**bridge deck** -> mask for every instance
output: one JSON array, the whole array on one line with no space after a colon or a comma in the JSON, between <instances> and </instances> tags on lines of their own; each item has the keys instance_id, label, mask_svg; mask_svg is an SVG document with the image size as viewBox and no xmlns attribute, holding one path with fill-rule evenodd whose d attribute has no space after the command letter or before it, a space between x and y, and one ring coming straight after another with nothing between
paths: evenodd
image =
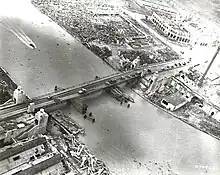
<instances>
[{"instance_id":1,"label":"bridge deck","mask_svg":"<svg viewBox=\"0 0 220 175\"><path fill-rule=\"evenodd\" d=\"M174 64L175 63L179 61L180 63L180 60L175 60L175 61L150 65L145 65L129 71L117 73L98 79L93 80L74 86L72 86L63 90L56 92L49 93L32 99L23 104L20 104L8 106L0 108L0 121L5 119L9 117L24 113L27 111L27 107L30 102L34 102L35 104L35 108L37 109L42 108L46 108L49 106L56 105L57 103L56 99L57 99L62 102L67 100L85 96L99 91L102 89L104 89L112 86L121 84L130 80L135 79L141 76L140 72L149 68L158 68L154 71L161 71L161 66ZM78 91L82 89L83 88L87 89L86 93L82 94L79 94ZM106 84L107 80L108 82L111 80L116 80L116 83L110 84ZM153 73L147 72L144 73L147 74L151 74ZM55 100L52 99L54 98Z\"/></svg>"}]
</instances>

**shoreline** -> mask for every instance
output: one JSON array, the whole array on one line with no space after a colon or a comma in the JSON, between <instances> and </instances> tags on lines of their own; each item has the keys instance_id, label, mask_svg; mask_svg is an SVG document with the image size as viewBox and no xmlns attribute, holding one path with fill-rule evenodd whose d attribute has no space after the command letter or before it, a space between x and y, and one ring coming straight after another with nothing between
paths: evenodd
<instances>
[{"instance_id":1,"label":"shoreline","mask_svg":"<svg viewBox=\"0 0 220 175\"><path fill-rule=\"evenodd\" d=\"M175 118L187 124L188 125L189 125L194 128L201 131L201 132L205 133L210 136L220 141L220 138L219 138L216 136L209 133L208 132L201 129L197 127L190 123L189 123L186 121L182 119L172 112L167 110L164 108L163 108L160 106L152 102L152 101L145 97L140 94L133 89L131 89L131 90L141 97L141 98L145 100L157 108L157 109L162 110L162 111L167 113L168 114L169 114Z\"/></svg>"},{"instance_id":2,"label":"shoreline","mask_svg":"<svg viewBox=\"0 0 220 175\"><path fill-rule=\"evenodd\" d=\"M132 104L130 109L127 109L125 105L121 106L115 99L106 94L92 99L88 101L89 109L94 115L97 121L93 124L89 121L85 120L74 108L70 107L62 109L65 114L68 115L86 129L86 135L79 138L91 151L95 155L103 160L111 171L112 174L124 174L141 175L162 173L159 169L159 165L154 165L155 162L163 166L167 164L172 167L172 171L182 175L191 174L199 174L198 166L203 165L213 166L213 173L218 174L219 169L217 164L213 165L213 160L220 160L220 155L218 155L215 148L220 147L219 142L173 118L168 114L161 111L155 106L153 106L139 94L145 94L137 89L138 95L132 91L133 89L125 87L125 93L129 94L134 98L136 103ZM55 84L62 88L66 88L92 80L97 75L101 77L114 73L110 64L116 65L111 59L107 59L105 63L95 56L92 52L87 50L81 43L78 37L72 37L47 17L36 12L36 22L34 18L24 22L24 29L38 44L40 51L26 50L22 43L17 44L17 40L12 43L16 51L16 57L21 60L19 64L14 64L16 59L7 52L3 58L2 64L18 84L22 85L27 93L32 97L36 97L53 91ZM179 69L166 72L165 74L171 75ZM20 51L30 54L22 56ZM9 36L10 33L4 32L4 35ZM166 168L163 168L162 172L167 172ZM212 143L215 147L212 150ZM165 73L160 73L161 77ZM17 67L12 69L9 67ZM31 21L34 21L33 26ZM9 46L12 46L10 41ZM201 153L204 156L200 157ZM54 71L51 67L55 68Z\"/></svg>"},{"instance_id":3,"label":"shoreline","mask_svg":"<svg viewBox=\"0 0 220 175\"><path fill-rule=\"evenodd\" d=\"M143 99L158 109L164 112L165 112L175 118L181 121L194 128L195 129L196 129L216 139L219 141L220 141L220 138L208 132L203 130L200 128L199 128L192 124L186 121L174 113L165 109L166 108L163 108L160 106L156 104L147 98L143 96L143 95L139 93L133 88L129 88L130 90L134 92ZM120 71L115 68L114 67L108 60L109 59L103 59L99 58L102 60L107 64L113 69L116 71Z\"/></svg>"},{"instance_id":4,"label":"shoreline","mask_svg":"<svg viewBox=\"0 0 220 175\"><path fill-rule=\"evenodd\" d=\"M12 82L14 85L15 86L17 87L18 85L16 82L7 71L4 67L0 67L0 68L7 76ZM28 99L31 99L26 93L25 94ZM2 103L2 105L3 105L3 104ZM1 106L1 105L0 104L0 106Z\"/></svg>"},{"instance_id":5,"label":"shoreline","mask_svg":"<svg viewBox=\"0 0 220 175\"><path fill-rule=\"evenodd\" d=\"M166 108L163 108L160 106L152 102L152 101L145 97L141 94L137 92L134 88L128 88L134 92L143 99L158 109L164 112L165 112L175 118L181 121L194 128L204 133L205 133L210 136L218 140L219 142L220 140L220 138L216 137L218 136L213 135L210 133L201 129L202 128L199 128L192 124L188 122L183 119L180 119L182 118L178 116L174 113L165 109ZM104 60L109 65L115 70L115 69L111 64Z\"/></svg>"},{"instance_id":6,"label":"shoreline","mask_svg":"<svg viewBox=\"0 0 220 175\"><path fill-rule=\"evenodd\" d=\"M96 54L89 48L87 47L90 45L89 42L86 42L81 39L80 38L77 33L73 31L71 33L70 29L67 28L69 27L65 27L64 24L60 24L62 23L58 21L60 20L51 19L54 18L49 16L43 11L42 13L42 9L41 9L35 4L33 4L34 7L38 9L41 13L48 17L53 21L59 25L60 26L78 41L85 47L96 55L104 62L109 66L116 72L120 71L114 67L109 61L108 59L104 59L99 56ZM220 138L217 137L193 125L182 119L173 113L159 106L148 99L135 91L134 89L130 88L130 89L142 98L148 102L153 105L158 109L159 109L171 115L176 118L193 127L205 133L218 140L220 140ZM170 47L169 45L165 44L166 46ZM160 38L159 40L161 41ZM164 42L163 43L164 45Z\"/></svg>"}]
</instances>

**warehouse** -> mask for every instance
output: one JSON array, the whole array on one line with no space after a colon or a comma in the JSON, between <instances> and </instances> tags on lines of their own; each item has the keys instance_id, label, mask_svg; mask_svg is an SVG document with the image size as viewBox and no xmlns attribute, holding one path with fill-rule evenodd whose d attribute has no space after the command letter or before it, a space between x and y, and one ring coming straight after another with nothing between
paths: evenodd
<instances>
[{"instance_id":1,"label":"warehouse","mask_svg":"<svg viewBox=\"0 0 220 175\"><path fill-rule=\"evenodd\" d=\"M178 24L177 21L173 20L170 19L174 18L170 15L164 15L153 12L152 16L149 16L148 19L149 20L156 26L157 30L158 30L169 39L180 43L184 43L186 44L190 43L190 39L191 35L190 34L183 26L183 24Z\"/></svg>"},{"instance_id":2,"label":"warehouse","mask_svg":"<svg viewBox=\"0 0 220 175\"><path fill-rule=\"evenodd\" d=\"M171 111L174 111L182 107L188 102L186 98L178 92L175 93L170 95L163 98L161 102L161 105L165 107L167 109Z\"/></svg>"}]
</instances>

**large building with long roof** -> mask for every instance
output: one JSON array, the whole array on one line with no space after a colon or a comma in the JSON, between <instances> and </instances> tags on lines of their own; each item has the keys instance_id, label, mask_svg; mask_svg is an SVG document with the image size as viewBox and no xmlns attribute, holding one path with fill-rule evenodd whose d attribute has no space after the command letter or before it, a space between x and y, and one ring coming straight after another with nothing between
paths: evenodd
<instances>
[{"instance_id":1,"label":"large building with long roof","mask_svg":"<svg viewBox=\"0 0 220 175\"><path fill-rule=\"evenodd\" d=\"M154 13L150 16L148 16L148 20L152 22L160 33L167 37L170 40L181 43L182 44L189 44L191 40L191 36L190 32L185 29L184 25L180 22L182 20L176 20L178 19L174 16L173 15L164 13L162 14L158 12L152 12Z\"/></svg>"},{"instance_id":2,"label":"large building with long roof","mask_svg":"<svg viewBox=\"0 0 220 175\"><path fill-rule=\"evenodd\" d=\"M205 46L214 47L218 45L219 35L218 29L213 29L214 27L211 23L207 25L203 26L202 25L203 22L199 19L195 18L194 20L193 15L182 15L179 13L166 13L162 11L156 10L154 10L152 14L153 15L147 16L147 20L151 22L155 27L159 33L166 37L170 40L180 44L189 45L193 47L194 46Z\"/></svg>"}]
</instances>

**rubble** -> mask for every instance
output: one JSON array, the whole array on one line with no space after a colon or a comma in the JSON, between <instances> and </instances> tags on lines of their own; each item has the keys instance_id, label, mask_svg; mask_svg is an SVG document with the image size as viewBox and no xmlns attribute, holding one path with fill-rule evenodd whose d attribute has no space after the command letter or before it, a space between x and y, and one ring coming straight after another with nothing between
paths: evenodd
<instances>
[{"instance_id":1,"label":"rubble","mask_svg":"<svg viewBox=\"0 0 220 175\"><path fill-rule=\"evenodd\" d=\"M165 79L161 79L157 81L154 87L151 91L146 94L150 86L148 84L150 83L145 83L145 87L141 88L143 92L137 92L142 94L144 97L146 99L161 109L162 109L171 114L175 117L200 130L220 140L219 134L220 134L219 130L220 126L219 119L219 114L220 108L212 103L200 93L196 93L195 89L196 85L194 84L192 85L193 80L190 80L191 76L187 80L188 73L180 72L180 73ZM185 79L188 83L181 82L181 78L184 74ZM165 104L162 105L162 100L171 98L171 101L168 100ZM145 81L150 81L150 79Z\"/></svg>"},{"instance_id":2,"label":"rubble","mask_svg":"<svg viewBox=\"0 0 220 175\"><path fill-rule=\"evenodd\" d=\"M8 73L4 68L0 67L0 75L1 73L0 82L0 103L1 107L3 104L3 106L13 102L12 100L13 92L16 88L17 86L13 79L12 79Z\"/></svg>"},{"instance_id":3,"label":"rubble","mask_svg":"<svg viewBox=\"0 0 220 175\"><path fill-rule=\"evenodd\" d=\"M60 138L55 139L57 145L63 145L63 147L67 147L65 146L68 145L66 150L66 154L69 155L80 173L83 174L92 175L90 174L99 175L106 175L110 174L110 172L106 165L105 165L103 161L95 157L96 156L92 154L86 146L73 136L63 135L63 137L58 137ZM63 143L65 144L60 144Z\"/></svg>"},{"instance_id":4,"label":"rubble","mask_svg":"<svg viewBox=\"0 0 220 175\"><path fill-rule=\"evenodd\" d=\"M58 125L62 131L62 135L57 136L51 133L49 135L52 145L59 151L67 158L69 162L79 173L83 174L92 175L90 174L99 175L106 175L110 174L110 172L106 165L105 165L103 161L95 157L89 150L84 143L80 142L78 138L79 138L79 134L85 134L85 129L81 127L78 123L68 116L66 115L61 111L57 111L51 114L52 123L56 123L56 125ZM90 114L86 117L89 117L93 119L92 113Z\"/></svg>"},{"instance_id":5,"label":"rubble","mask_svg":"<svg viewBox=\"0 0 220 175\"><path fill-rule=\"evenodd\" d=\"M59 2L57 0L49 1L40 1L32 0L32 3L42 12L68 31L71 35L76 37L89 49L109 64L115 69L124 70L131 69L134 67L131 62L140 55L140 63L139 65L156 63L179 59L181 58L152 35L148 30L138 24L138 22L130 18L125 12L121 13L116 12L112 14L97 14L92 10L82 11L86 9L91 9L88 2L75 2L71 1ZM123 65L120 64L127 64Z\"/></svg>"}]
</instances>

